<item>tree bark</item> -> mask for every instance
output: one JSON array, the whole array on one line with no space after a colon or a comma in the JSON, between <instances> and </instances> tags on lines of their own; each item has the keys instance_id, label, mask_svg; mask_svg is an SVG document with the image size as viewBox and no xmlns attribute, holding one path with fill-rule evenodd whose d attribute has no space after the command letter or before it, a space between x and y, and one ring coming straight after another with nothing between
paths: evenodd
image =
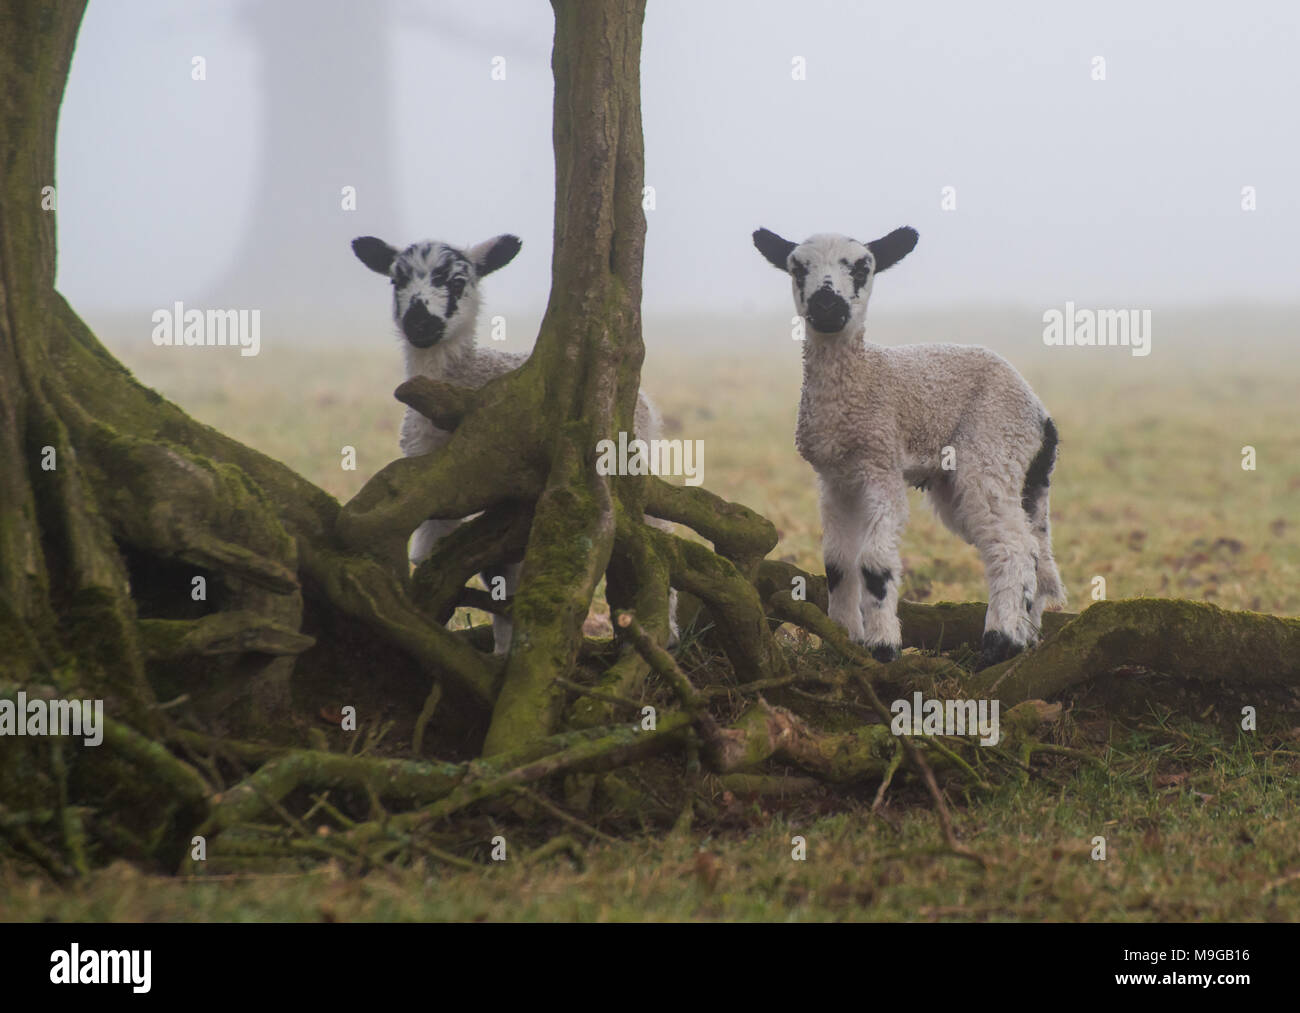
<instances>
[{"instance_id":1,"label":"tree bark","mask_svg":"<svg viewBox=\"0 0 1300 1013\"><path fill-rule=\"evenodd\" d=\"M644 169L639 76L644 0L593 5L574 0L553 0L557 28L553 53L556 198L551 295L533 354L524 370L532 383L546 386L542 449L549 461L548 475L537 503L512 615L517 646L512 652L484 747L487 756L552 733L560 718L561 696L554 679L572 668L588 608L614 548L616 502L639 517L642 483L617 483L595 471L596 446L601 439L616 439L618 430L631 431L643 354L640 311L645 222L641 204Z\"/></svg>"}]
</instances>

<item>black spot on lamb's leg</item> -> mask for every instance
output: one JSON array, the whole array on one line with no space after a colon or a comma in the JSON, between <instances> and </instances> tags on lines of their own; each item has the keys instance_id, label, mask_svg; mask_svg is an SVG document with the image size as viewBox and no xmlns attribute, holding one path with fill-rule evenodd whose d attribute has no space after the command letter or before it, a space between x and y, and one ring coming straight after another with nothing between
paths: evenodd
<instances>
[{"instance_id":1,"label":"black spot on lamb's leg","mask_svg":"<svg viewBox=\"0 0 1300 1013\"><path fill-rule=\"evenodd\" d=\"M832 563L826 562L826 576L828 592L834 592L837 587L843 579L843 572L841 568Z\"/></svg>"},{"instance_id":2,"label":"black spot on lamb's leg","mask_svg":"<svg viewBox=\"0 0 1300 1013\"><path fill-rule=\"evenodd\" d=\"M977 670L989 667L1015 656L1023 650L1023 646L1017 644L1003 632L996 630L987 630L984 634L981 647L981 652Z\"/></svg>"},{"instance_id":3,"label":"black spot on lamb's leg","mask_svg":"<svg viewBox=\"0 0 1300 1013\"><path fill-rule=\"evenodd\" d=\"M872 598L864 599L864 608L880 609L888 594L893 575L891 569L874 570L867 566L861 566L860 571L866 589ZM885 643L869 644L870 655L877 661L887 663L897 660L900 654L899 645Z\"/></svg>"},{"instance_id":4,"label":"black spot on lamb's leg","mask_svg":"<svg viewBox=\"0 0 1300 1013\"><path fill-rule=\"evenodd\" d=\"M893 578L891 570L876 571L864 566L861 571L866 588L877 600L883 601L887 594L889 581Z\"/></svg>"}]
</instances>

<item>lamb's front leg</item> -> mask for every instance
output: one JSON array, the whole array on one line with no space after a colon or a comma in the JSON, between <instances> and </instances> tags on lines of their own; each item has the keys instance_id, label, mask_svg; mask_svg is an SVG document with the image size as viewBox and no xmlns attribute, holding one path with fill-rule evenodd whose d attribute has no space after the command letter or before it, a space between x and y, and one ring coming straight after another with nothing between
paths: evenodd
<instances>
[{"instance_id":1,"label":"lamb's front leg","mask_svg":"<svg viewBox=\"0 0 1300 1013\"><path fill-rule=\"evenodd\" d=\"M412 535L408 547L408 558L412 564L418 564L430 555L439 540L459 526L461 520L428 519L421 524Z\"/></svg>"},{"instance_id":2,"label":"lamb's front leg","mask_svg":"<svg viewBox=\"0 0 1300 1013\"><path fill-rule=\"evenodd\" d=\"M858 576L863 582L862 609L866 645L877 661L886 662L896 660L901 652L901 627L898 615L898 599L902 568L899 546L908 516L906 487L900 475L882 473L869 478L865 489L864 508L867 518L867 530L858 560Z\"/></svg>"},{"instance_id":3,"label":"lamb's front leg","mask_svg":"<svg viewBox=\"0 0 1300 1013\"><path fill-rule=\"evenodd\" d=\"M399 445L404 456L409 457L433 453L445 445L451 434L437 428L427 419L408 406L404 414L401 426ZM429 556L438 541L457 527L462 521L431 518L423 522L412 535L408 544L408 557L411 563L418 564Z\"/></svg>"},{"instance_id":4,"label":"lamb's front leg","mask_svg":"<svg viewBox=\"0 0 1300 1013\"><path fill-rule=\"evenodd\" d=\"M824 553L830 601L828 615L846 630L851 640L868 648L878 660L889 661L897 657L901 648L901 632L897 616L897 588L902 569L897 546L907 515L906 491L900 478L882 475L863 481L836 481L820 479Z\"/></svg>"},{"instance_id":5,"label":"lamb's front leg","mask_svg":"<svg viewBox=\"0 0 1300 1013\"><path fill-rule=\"evenodd\" d=\"M822 545L829 600L828 616L843 628L853 642L863 644L865 640L861 608L862 584L857 577L857 559L866 531L861 486L834 482L819 475L819 498L823 532Z\"/></svg>"}]
</instances>

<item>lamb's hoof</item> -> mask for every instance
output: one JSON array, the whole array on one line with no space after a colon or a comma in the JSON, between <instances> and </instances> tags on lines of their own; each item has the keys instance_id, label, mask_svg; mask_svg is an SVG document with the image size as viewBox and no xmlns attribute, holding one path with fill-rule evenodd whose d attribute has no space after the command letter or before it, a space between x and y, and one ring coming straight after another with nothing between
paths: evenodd
<instances>
[{"instance_id":1,"label":"lamb's hoof","mask_svg":"<svg viewBox=\"0 0 1300 1013\"><path fill-rule=\"evenodd\" d=\"M984 633L982 641L980 658L976 667L977 671L1005 661L1024 651L1024 645L1016 643L1003 632L995 630L989 630Z\"/></svg>"},{"instance_id":2,"label":"lamb's hoof","mask_svg":"<svg viewBox=\"0 0 1300 1013\"><path fill-rule=\"evenodd\" d=\"M900 655L900 650L897 646L886 644L881 644L870 647L870 653L877 662L886 663L892 662L898 659Z\"/></svg>"}]
</instances>

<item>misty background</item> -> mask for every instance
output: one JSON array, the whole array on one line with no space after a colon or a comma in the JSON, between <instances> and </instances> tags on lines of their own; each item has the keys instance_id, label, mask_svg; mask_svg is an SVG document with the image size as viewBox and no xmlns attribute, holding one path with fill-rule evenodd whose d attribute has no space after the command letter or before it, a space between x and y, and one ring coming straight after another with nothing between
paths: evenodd
<instances>
[{"instance_id":1,"label":"misty background","mask_svg":"<svg viewBox=\"0 0 1300 1013\"><path fill-rule=\"evenodd\" d=\"M1300 143L1294 106L1300 93L1300 5L1287 2L1093 2L1068 10L1039 2L886 4L827 0L649 0L641 71L648 185L655 187L644 264L648 343L658 320L761 320L775 332L789 332L790 287L751 247L750 231L764 225L796 240L821 230L868 240L906 223L920 229L918 250L876 284L872 315L900 313L917 322L911 337L982 341L1013 317L1036 334L1043 309L1064 305L1174 309L1181 318L1235 319L1226 306L1270 307L1271 326L1292 334L1300 265ZM263 343L389 339L389 287L352 258L350 238L374 233L399 246L430 237L464 245L506 231L523 237L520 257L485 284L487 315L509 314L512 346L530 346L549 290L553 205L551 7L541 0L215 1L91 0L80 34L58 130L59 289L93 326L108 321L147 344L151 309L170 306L263 308ZM1255 187L1257 210L1242 210L1242 187ZM345 186L356 187L356 211L341 209ZM948 322L938 335L924 322L938 313ZM204 61L205 80L192 79L196 56ZM945 186L957 207L942 209Z\"/></svg>"}]
</instances>

